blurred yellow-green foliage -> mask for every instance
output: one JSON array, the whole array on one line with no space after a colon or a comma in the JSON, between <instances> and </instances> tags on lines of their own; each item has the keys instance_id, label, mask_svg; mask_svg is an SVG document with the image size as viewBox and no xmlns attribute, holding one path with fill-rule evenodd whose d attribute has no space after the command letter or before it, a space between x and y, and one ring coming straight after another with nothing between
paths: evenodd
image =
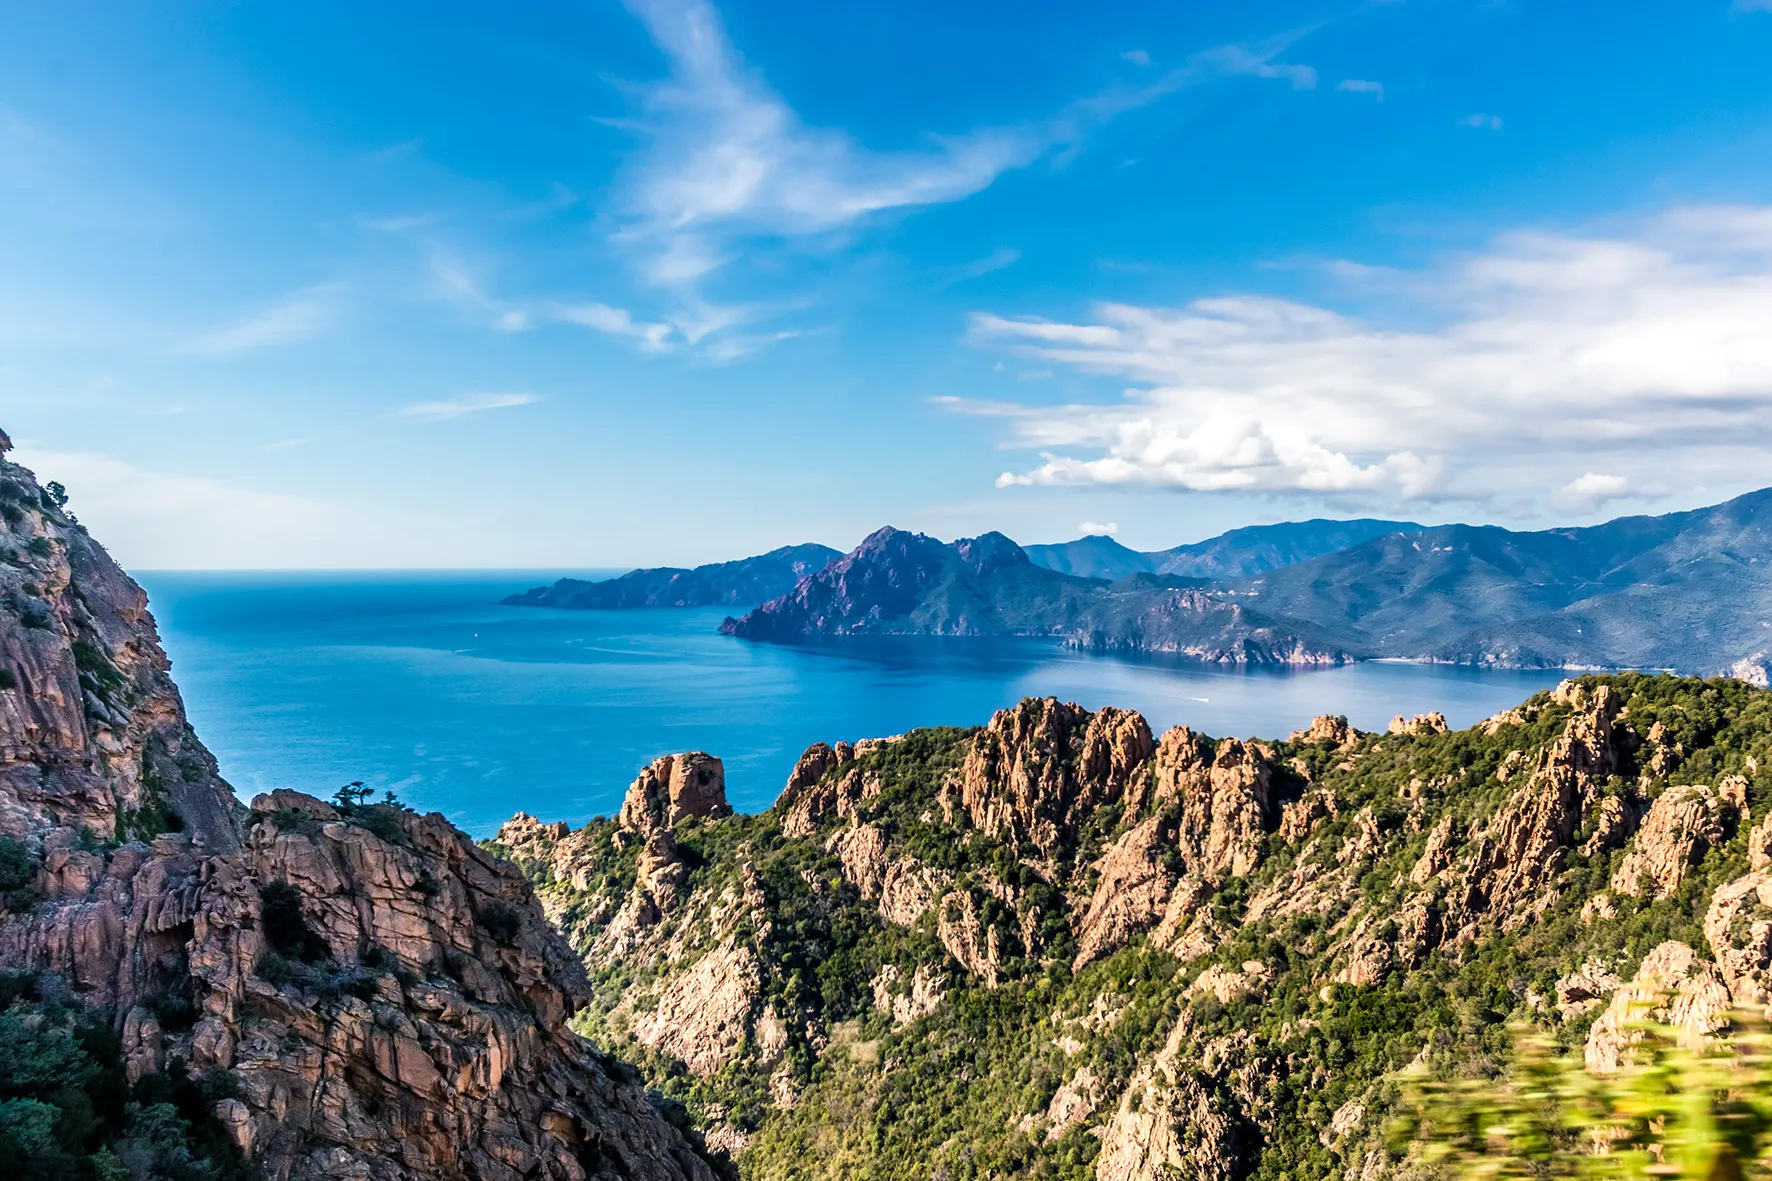
<instances>
[{"instance_id":1,"label":"blurred yellow-green foliage","mask_svg":"<svg viewBox=\"0 0 1772 1181\"><path fill-rule=\"evenodd\" d=\"M1394 1131L1397 1145L1427 1174L1460 1181L1511 1178L1689 1179L1693 1181L1744 1181L1749 1178L1772 1178L1772 1047L1764 1021L1741 1018L1732 1023L1733 1033L1700 1041L1673 1028L1643 1020L1632 1027L1634 1041L1617 1073L1589 1074L1579 1053L1559 1054L1552 1040L1534 1031L1519 1031L1511 1064L1498 1078L1435 1079L1421 1066L1407 1076L1403 1112Z\"/></svg>"}]
</instances>

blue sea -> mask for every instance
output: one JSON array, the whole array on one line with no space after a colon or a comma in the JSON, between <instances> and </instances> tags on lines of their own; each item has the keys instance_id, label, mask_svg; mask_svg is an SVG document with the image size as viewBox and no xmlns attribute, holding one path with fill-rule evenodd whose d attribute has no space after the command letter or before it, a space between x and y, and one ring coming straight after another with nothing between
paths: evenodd
<instances>
[{"instance_id":1,"label":"blue sea","mask_svg":"<svg viewBox=\"0 0 1772 1181\"><path fill-rule=\"evenodd\" d=\"M740 811L767 808L806 745L898 733L917 726L982 724L994 711L1032 694L1137 709L1159 730L1181 722L1212 735L1283 736L1320 713L1346 713L1359 728L1381 728L1396 714L1442 710L1455 726L1470 724L1561 679L1556 672L1499 672L1389 663L1303 671L1239 670L1170 659L1132 659L1071 652L1047 640L850 640L802 646L764 644L717 635L724 610L570 611L499 606L501 596L560 577L561 571L465 573L150 573L142 575L193 724L242 798L280 786L325 796L358 779L485 836L516 810L574 822L614 812L638 767L661 753L702 748L725 760L730 798Z\"/></svg>"}]
</instances>

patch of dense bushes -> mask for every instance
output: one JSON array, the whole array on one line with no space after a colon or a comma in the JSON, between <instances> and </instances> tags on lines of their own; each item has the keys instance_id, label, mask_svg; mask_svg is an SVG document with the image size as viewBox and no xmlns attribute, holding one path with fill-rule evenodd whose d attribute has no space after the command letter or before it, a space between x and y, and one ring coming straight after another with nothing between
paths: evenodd
<instances>
[{"instance_id":1,"label":"patch of dense bushes","mask_svg":"<svg viewBox=\"0 0 1772 1181\"><path fill-rule=\"evenodd\" d=\"M108 1025L78 1005L57 999L54 985L45 989L35 976L0 975L0 1169L5 1176L23 1181L248 1181L258 1174L241 1160L212 1113L217 1102L233 1095L233 1079L225 1072L213 1072L201 1080L192 1079L177 1062L166 1073L147 1075L132 1086L127 1082L117 1037Z\"/></svg>"}]
</instances>

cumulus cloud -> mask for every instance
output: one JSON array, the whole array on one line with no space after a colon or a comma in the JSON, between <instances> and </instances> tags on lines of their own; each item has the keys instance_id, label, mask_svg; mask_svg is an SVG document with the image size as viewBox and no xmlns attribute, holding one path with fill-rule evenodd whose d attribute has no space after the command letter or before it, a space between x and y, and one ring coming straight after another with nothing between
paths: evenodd
<instances>
[{"instance_id":1,"label":"cumulus cloud","mask_svg":"<svg viewBox=\"0 0 1772 1181\"><path fill-rule=\"evenodd\" d=\"M1470 129L1493 131L1497 132L1503 129L1504 123L1500 117L1494 115L1482 113L1475 113L1458 120L1458 126Z\"/></svg>"},{"instance_id":2,"label":"cumulus cloud","mask_svg":"<svg viewBox=\"0 0 1772 1181\"><path fill-rule=\"evenodd\" d=\"M1586 514L1591 513L1608 503L1626 498L1631 492L1630 481L1624 476L1602 473L1586 472L1567 483L1552 495L1551 504L1558 509Z\"/></svg>"},{"instance_id":3,"label":"cumulus cloud","mask_svg":"<svg viewBox=\"0 0 1772 1181\"><path fill-rule=\"evenodd\" d=\"M1393 300L1393 313L1355 317L1324 307L1248 293L1203 299L1175 309L1103 304L1083 323L975 315L973 339L1050 363L1134 381L1122 402L1105 405L947 404L1004 421L1007 446L1042 452L1041 464L1002 475L1001 485L1108 485L1303 493L1363 502L1466 500L1499 505L1592 508L1677 476L1713 486L1764 482L1764 450L1772 440L1772 208L1679 209L1608 237L1514 232L1482 251L1415 272L1388 272L1373 296ZM1421 309L1435 309L1437 322L1423 327Z\"/></svg>"},{"instance_id":4,"label":"cumulus cloud","mask_svg":"<svg viewBox=\"0 0 1772 1181\"><path fill-rule=\"evenodd\" d=\"M276 304L232 325L194 337L182 345L181 352L203 355L228 355L288 344L312 337L329 328L335 319L338 284L322 284L301 289Z\"/></svg>"},{"instance_id":5,"label":"cumulus cloud","mask_svg":"<svg viewBox=\"0 0 1772 1181\"><path fill-rule=\"evenodd\" d=\"M1086 536L1110 536L1117 533L1119 527L1117 523L1113 522L1102 523L1090 521L1084 521L1079 526L1081 533Z\"/></svg>"},{"instance_id":6,"label":"cumulus cloud","mask_svg":"<svg viewBox=\"0 0 1772 1181\"><path fill-rule=\"evenodd\" d=\"M1350 78L1343 80L1336 85L1337 91L1374 95L1379 102L1384 102L1385 89L1383 84L1376 81Z\"/></svg>"},{"instance_id":7,"label":"cumulus cloud","mask_svg":"<svg viewBox=\"0 0 1772 1181\"><path fill-rule=\"evenodd\" d=\"M472 414L533 404L541 400L539 396L531 393L468 393L454 399L420 402L407 405L396 412L396 416L413 421L446 421Z\"/></svg>"}]
</instances>

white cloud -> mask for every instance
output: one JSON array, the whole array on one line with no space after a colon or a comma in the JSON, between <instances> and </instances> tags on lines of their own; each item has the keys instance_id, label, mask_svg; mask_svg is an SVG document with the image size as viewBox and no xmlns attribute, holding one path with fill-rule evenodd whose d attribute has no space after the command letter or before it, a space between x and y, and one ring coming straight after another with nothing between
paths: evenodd
<instances>
[{"instance_id":1,"label":"white cloud","mask_svg":"<svg viewBox=\"0 0 1772 1181\"><path fill-rule=\"evenodd\" d=\"M1623 499L1631 494L1630 480L1623 476L1589 471L1575 478L1556 491L1551 498L1552 505L1561 510L1586 514L1594 512L1607 503Z\"/></svg>"},{"instance_id":2,"label":"white cloud","mask_svg":"<svg viewBox=\"0 0 1772 1181\"><path fill-rule=\"evenodd\" d=\"M322 553L335 543L346 515L334 504L304 496L246 488L224 480L147 470L99 453L35 449L22 443L15 457L46 481L59 480L71 490L70 508L127 569L175 569L211 567L225 554L224 564L237 567L287 566L293 553Z\"/></svg>"},{"instance_id":3,"label":"white cloud","mask_svg":"<svg viewBox=\"0 0 1772 1181\"><path fill-rule=\"evenodd\" d=\"M231 326L194 337L182 346L181 352L204 355L226 355L287 344L312 337L329 328L335 320L338 284L323 284L302 289L275 305Z\"/></svg>"},{"instance_id":4,"label":"white cloud","mask_svg":"<svg viewBox=\"0 0 1772 1181\"><path fill-rule=\"evenodd\" d=\"M1736 13L1759 12L1772 12L1772 0L1735 0L1731 10Z\"/></svg>"},{"instance_id":5,"label":"white cloud","mask_svg":"<svg viewBox=\"0 0 1772 1181\"><path fill-rule=\"evenodd\" d=\"M1118 532L1119 526L1116 522L1101 523L1090 521L1084 521L1079 526L1080 531L1086 536L1112 536Z\"/></svg>"},{"instance_id":6,"label":"white cloud","mask_svg":"<svg viewBox=\"0 0 1772 1181\"><path fill-rule=\"evenodd\" d=\"M670 63L670 77L645 90L643 126L653 144L631 181L629 235L650 247L653 279L666 284L693 281L724 263L727 254L710 234L726 228L786 236L825 232L877 211L957 200L981 190L1006 169L1028 164L1044 146L1031 131L985 130L954 137L932 137L929 148L911 152L871 152L840 131L808 127L728 43L717 12L704 0L631 0L629 7L644 23Z\"/></svg>"},{"instance_id":7,"label":"white cloud","mask_svg":"<svg viewBox=\"0 0 1772 1181\"><path fill-rule=\"evenodd\" d=\"M658 352L672 348L671 338L676 332L670 324L638 322L629 311L599 303L573 305L556 304L551 306L550 311L554 318L563 322L575 324L608 334L635 339L643 350Z\"/></svg>"},{"instance_id":8,"label":"white cloud","mask_svg":"<svg viewBox=\"0 0 1772 1181\"><path fill-rule=\"evenodd\" d=\"M1485 251L1413 273L1390 272L1374 296L1394 300L1395 314L1358 318L1318 306L1250 294L1201 299L1178 309L1104 304L1084 323L974 316L973 337L1043 361L1139 382L1118 405L947 405L1004 420L1008 445L1044 453L1043 463L1001 476L1000 484L1141 486L1318 494L1353 501L1468 500L1529 512L1555 495L1571 506L1602 503L1661 479L1746 487L1764 482L1764 450L1772 440L1772 208L1679 209L1611 237L1520 233L1500 237ZM1441 323L1421 327L1423 309L1437 310Z\"/></svg>"},{"instance_id":9,"label":"white cloud","mask_svg":"<svg viewBox=\"0 0 1772 1181\"><path fill-rule=\"evenodd\" d=\"M1379 102L1384 102L1385 90L1384 85L1380 82L1369 80L1349 78L1337 83L1336 90L1344 92L1374 95Z\"/></svg>"},{"instance_id":10,"label":"white cloud","mask_svg":"<svg viewBox=\"0 0 1772 1181\"><path fill-rule=\"evenodd\" d=\"M1458 120L1458 126L1466 128L1499 132L1504 126L1503 120L1498 116L1481 113L1475 113Z\"/></svg>"},{"instance_id":11,"label":"white cloud","mask_svg":"<svg viewBox=\"0 0 1772 1181\"><path fill-rule=\"evenodd\" d=\"M1008 247L1000 247L982 258L946 269L939 273L938 282L943 285L970 280L1010 267L1022 259L1021 251Z\"/></svg>"},{"instance_id":12,"label":"white cloud","mask_svg":"<svg viewBox=\"0 0 1772 1181\"><path fill-rule=\"evenodd\" d=\"M1120 54L1122 59L1142 67L1150 67L1152 60L1150 54L1146 51L1141 49L1134 49Z\"/></svg>"},{"instance_id":13,"label":"white cloud","mask_svg":"<svg viewBox=\"0 0 1772 1181\"><path fill-rule=\"evenodd\" d=\"M395 416L414 421L444 421L482 412L533 404L541 400L539 396L531 393L471 393L449 400L429 401L410 404L400 409Z\"/></svg>"},{"instance_id":14,"label":"white cloud","mask_svg":"<svg viewBox=\"0 0 1772 1181\"><path fill-rule=\"evenodd\" d=\"M1279 79L1303 89L1316 85L1314 69L1277 60L1297 35L1252 48L1234 45L1209 50L1141 87L1117 87L1071 104L1052 118L949 135L929 135L921 148L891 151L870 150L840 129L810 127L730 44L716 9L706 0L626 0L667 59L668 75L636 90L640 110L634 120L607 122L636 131L645 143L624 178L615 241L631 252L641 278L702 313L710 308L703 289L715 274L773 244L810 241L823 247L874 215L966 199L990 186L1003 174L1075 145L1101 124L1183 88L1235 75ZM684 307L649 317L689 336ZM1147 64L1149 55L1133 50L1127 59Z\"/></svg>"}]
</instances>

